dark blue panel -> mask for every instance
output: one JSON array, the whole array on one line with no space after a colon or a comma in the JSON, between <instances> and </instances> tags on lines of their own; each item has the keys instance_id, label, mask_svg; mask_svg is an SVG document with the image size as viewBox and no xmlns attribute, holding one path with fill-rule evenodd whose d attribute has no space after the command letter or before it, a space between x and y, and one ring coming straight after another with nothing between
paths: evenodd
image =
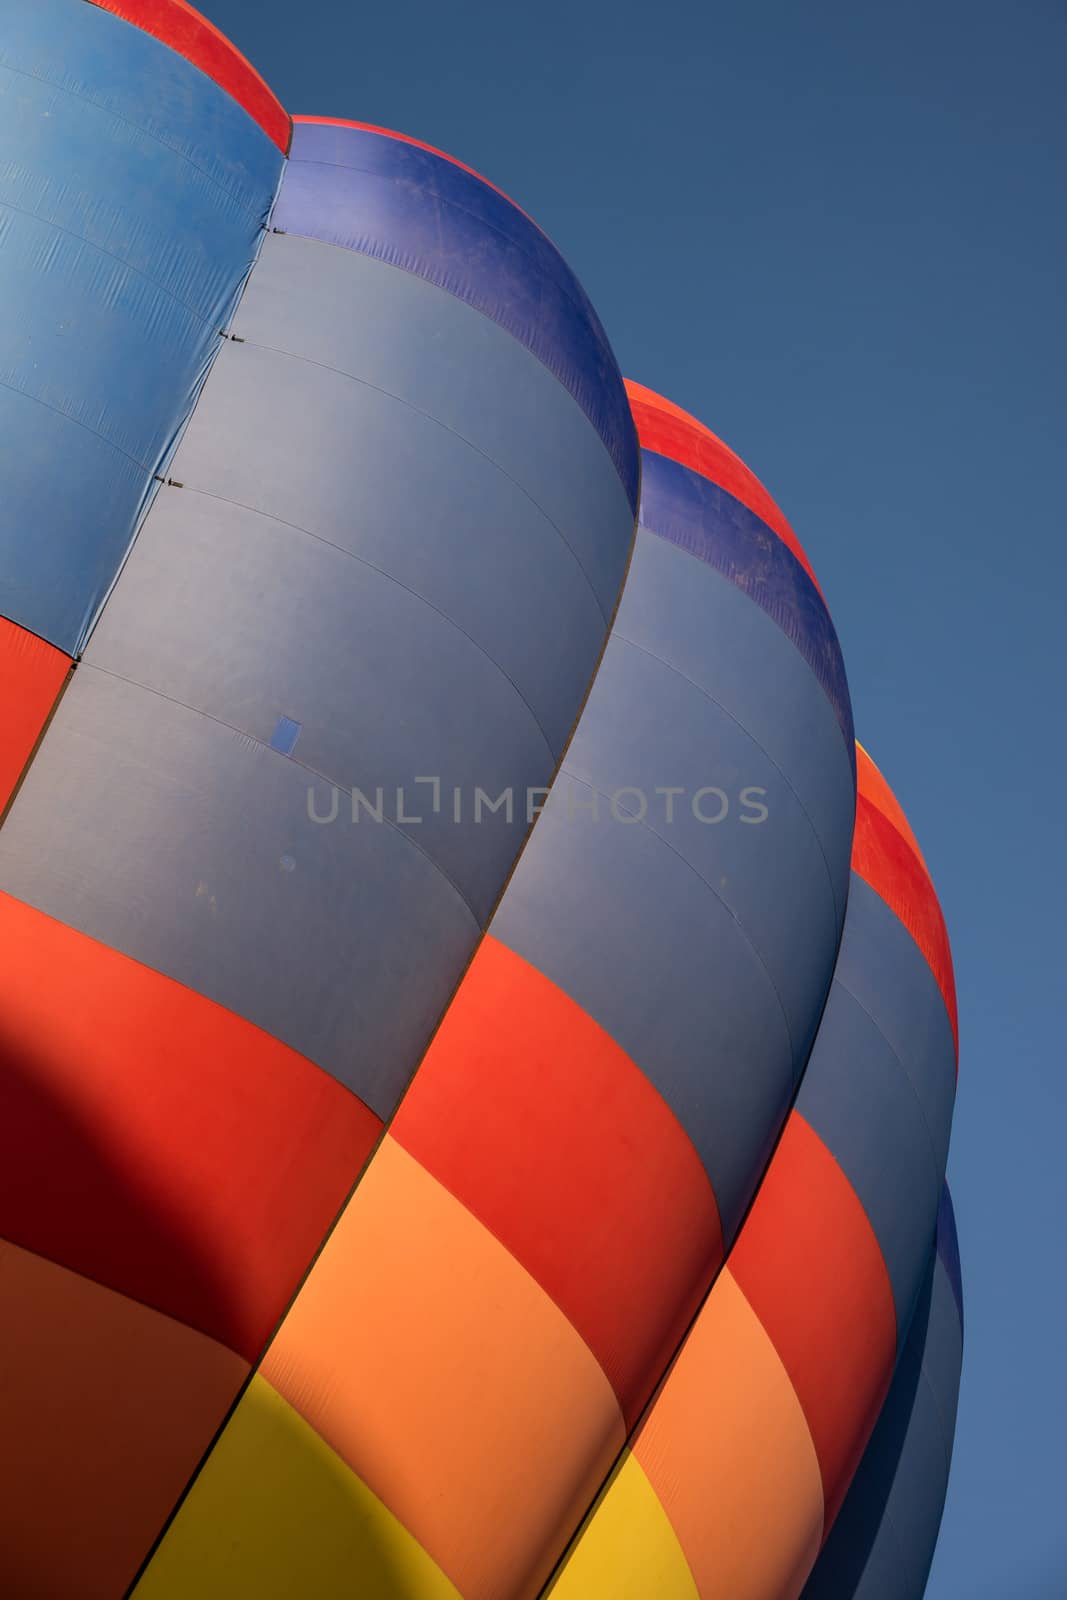
<instances>
[{"instance_id":1,"label":"dark blue panel","mask_svg":"<svg viewBox=\"0 0 1067 1600\"><path fill-rule=\"evenodd\" d=\"M259 126L210 78L148 34L81 0L38 0L6 8L0 51L0 142L9 156L0 170L0 429L5 445L4 495L0 513L0 612L70 652L78 653L135 533L154 479L189 414L258 245L280 175L283 157Z\"/></svg>"},{"instance_id":2,"label":"dark blue panel","mask_svg":"<svg viewBox=\"0 0 1067 1600\"><path fill-rule=\"evenodd\" d=\"M638 452L632 420L614 356L590 302L553 245L535 224L507 199L471 173L444 158L400 140L354 127L294 123L291 157L274 220L274 226L376 257L424 278L467 302L506 329L548 367L572 394L602 437L635 507L638 484Z\"/></svg>"},{"instance_id":3,"label":"dark blue panel","mask_svg":"<svg viewBox=\"0 0 1067 1600\"><path fill-rule=\"evenodd\" d=\"M930 1318L923 1355L923 1371L929 1387L937 1401L945 1451L950 1454L955 1425L959 1379L963 1354L962 1301L957 1301L956 1290L939 1252L932 1279Z\"/></svg>"},{"instance_id":4,"label":"dark blue panel","mask_svg":"<svg viewBox=\"0 0 1067 1600\"><path fill-rule=\"evenodd\" d=\"M854 764L854 731L849 693L839 643L826 606L809 575L783 541L746 506L704 476L662 455L645 451L642 458L640 525L683 548L720 571L774 618L811 666L832 704Z\"/></svg>"},{"instance_id":5,"label":"dark blue panel","mask_svg":"<svg viewBox=\"0 0 1067 1600\"><path fill-rule=\"evenodd\" d=\"M943 1177L922 1107L901 1065L870 1016L839 983L834 982L797 1099L797 1109L820 1136L845 1173L870 1219L888 1271L895 1302L899 1346L903 1345L928 1259L930 1238ZM851 937L847 917L845 939Z\"/></svg>"},{"instance_id":6,"label":"dark blue panel","mask_svg":"<svg viewBox=\"0 0 1067 1600\"><path fill-rule=\"evenodd\" d=\"M898 1060L923 1113L939 1172L945 1171L956 1083L954 1038L941 992L922 952L889 907L863 879L853 873L845 930L834 978L870 1016Z\"/></svg>"},{"instance_id":7,"label":"dark blue panel","mask_svg":"<svg viewBox=\"0 0 1067 1600\"><path fill-rule=\"evenodd\" d=\"M330 795L295 761L211 718L82 663L65 695L0 837L0 883L6 891L217 1001L305 1054L354 1089L381 1117L389 1116L467 961L479 928L462 898L427 856L390 825L319 824L309 817L309 785L320 816L329 816Z\"/></svg>"},{"instance_id":8,"label":"dark blue panel","mask_svg":"<svg viewBox=\"0 0 1067 1600\"><path fill-rule=\"evenodd\" d=\"M950 1192L947 1185L942 1185L938 1216L937 1248L955 1298L960 1321L961 1333L964 1327L964 1319L961 1264L955 1214Z\"/></svg>"},{"instance_id":9,"label":"dark blue panel","mask_svg":"<svg viewBox=\"0 0 1067 1600\"><path fill-rule=\"evenodd\" d=\"M928 1249L926 1270L915 1313L882 1413L834 1526L803 1593L802 1600L922 1600L938 1534L950 1468L962 1356L962 1340L955 1295L941 1252L951 1253L950 1227L942 1207L936 1251Z\"/></svg>"}]
</instances>

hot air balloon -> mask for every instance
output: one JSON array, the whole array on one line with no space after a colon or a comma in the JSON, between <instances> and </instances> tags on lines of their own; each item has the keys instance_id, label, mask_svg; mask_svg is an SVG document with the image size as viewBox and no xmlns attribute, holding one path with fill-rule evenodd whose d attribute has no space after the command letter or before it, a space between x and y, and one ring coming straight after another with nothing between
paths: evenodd
<instances>
[{"instance_id":1,"label":"hot air balloon","mask_svg":"<svg viewBox=\"0 0 1067 1600\"><path fill-rule=\"evenodd\" d=\"M289 116L249 63L183 0L15 0L0 36L0 127L16 158L0 175L3 502L0 508L0 929L5 965L0 1183L4 1436L2 1583L16 1596L379 1596L386 1600L793 1595L860 1579L891 1495L922 1498L912 1572L924 1577L944 1484L910 1441L914 1363L934 1344L935 1238L955 1080L955 1007L947 935L925 865L897 802L856 739L839 642L812 567L785 517L745 464L701 422L621 374L594 308L554 245L528 215L472 169L415 139L356 122Z\"/></svg>"}]
</instances>

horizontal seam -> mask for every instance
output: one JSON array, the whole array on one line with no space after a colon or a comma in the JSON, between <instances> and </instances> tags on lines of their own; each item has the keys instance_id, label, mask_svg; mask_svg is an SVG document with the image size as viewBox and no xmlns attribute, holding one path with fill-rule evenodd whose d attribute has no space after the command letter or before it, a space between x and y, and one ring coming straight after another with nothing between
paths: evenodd
<instances>
[{"instance_id":1,"label":"horizontal seam","mask_svg":"<svg viewBox=\"0 0 1067 1600\"><path fill-rule=\"evenodd\" d=\"M97 438L109 448L119 453L144 472L151 475L153 470L152 466L141 461L96 429L53 404L15 385L0 379L0 386L46 409Z\"/></svg>"},{"instance_id":2,"label":"horizontal seam","mask_svg":"<svg viewBox=\"0 0 1067 1600\"><path fill-rule=\"evenodd\" d=\"M821 839L808 812L789 778L766 749L743 723L716 697L672 663L616 630L615 638L653 659L688 684L725 714L767 759L779 774L793 796L813 835L825 867L835 918L835 926L840 926L842 920L830 868Z\"/></svg>"},{"instance_id":3,"label":"horizontal seam","mask_svg":"<svg viewBox=\"0 0 1067 1600\"><path fill-rule=\"evenodd\" d=\"M786 1033L791 1062L795 1059L795 1051L788 1019L780 994L763 956L735 912L696 867L642 817L622 806L622 810L626 811L640 827L676 856L691 873L703 884L736 924L743 938L763 969L778 1003ZM595 785L580 777L564 764L560 771L567 777L598 795L614 807L616 803L615 797L606 794ZM795 1073L791 1069L791 1077L795 1078Z\"/></svg>"},{"instance_id":4,"label":"horizontal seam","mask_svg":"<svg viewBox=\"0 0 1067 1600\"><path fill-rule=\"evenodd\" d=\"M153 1315L181 1328L232 1356L235 1361L249 1366L248 1358L242 1355L217 1334L208 1332L197 1324L162 1308L152 1301L118 1287L114 1284L91 1276L78 1267L73 1266L61 1259L59 1255L24 1244L4 1233L0 1238L0 1278L3 1273L3 1259L4 1247L21 1253L71 1276L107 1295L111 1295L149 1312ZM117 951L122 955L148 970L167 978L167 974L125 955L125 952ZM168 981L176 982L187 991L206 1001L207 997L201 995L188 984L170 978ZM248 1021L229 1008L220 1005L220 1008L242 1021ZM307 1057L302 1058L317 1071L325 1073L326 1069L319 1067ZM332 1075L327 1074L340 1088L348 1088ZM219 1002L210 1001L207 1003L219 1005ZM253 1027L258 1027L257 1023L248 1023ZM116 949L111 946L105 946L110 950ZM360 1098L349 1090L357 1100ZM266 1034L266 1030L260 1028L260 1031ZM73 926L64 922L63 926ZM290 1045L283 1048L294 1049ZM266 1035L273 1039L274 1035ZM295 1055L301 1053L294 1050ZM85 937L93 938L92 934ZM75 928L75 932L81 931Z\"/></svg>"},{"instance_id":5,"label":"horizontal seam","mask_svg":"<svg viewBox=\"0 0 1067 1600\"><path fill-rule=\"evenodd\" d=\"M246 338L243 342L250 347L298 361L335 374L394 401L427 420L461 442L489 464L519 491L554 530L581 573L606 627L610 620L605 613L588 572L577 553L559 526L543 507L536 501L526 488L492 457L460 432L403 397L345 370L304 355Z\"/></svg>"},{"instance_id":6,"label":"horizontal seam","mask_svg":"<svg viewBox=\"0 0 1067 1600\"><path fill-rule=\"evenodd\" d=\"M112 118L171 152L226 196L235 207L251 218L258 217L251 205L243 205L225 185L176 146L130 118L77 90L66 87L39 73L30 72L0 59L0 70L5 70L46 85L57 93L83 102L102 114ZM228 93L217 86L222 94Z\"/></svg>"},{"instance_id":7,"label":"horizontal seam","mask_svg":"<svg viewBox=\"0 0 1067 1600\"><path fill-rule=\"evenodd\" d=\"M324 546L374 572L410 595L437 615L472 645L508 683L532 720L543 740L551 760L555 763L556 757L547 735L534 711L518 686L506 671L473 636L426 597L374 563L320 535L253 506L189 484L182 484L183 491L228 504L298 533Z\"/></svg>"},{"instance_id":8,"label":"horizontal seam","mask_svg":"<svg viewBox=\"0 0 1067 1600\"><path fill-rule=\"evenodd\" d=\"M587 324L596 337L598 332L590 318L591 306L582 304L569 288L550 275L531 252L505 232L501 227L442 194L436 188L423 191L443 206L472 220L492 232L506 244L514 247L540 275L555 286ZM302 157L291 161L292 166L315 165L356 172L387 182L397 182L396 178L376 172L372 169L345 163L330 162ZM563 258L543 233L543 238L561 262ZM603 346L607 345L606 337L601 331L596 341ZM518 212L512 201L507 201L508 205ZM536 224L532 224L536 231L541 232Z\"/></svg>"},{"instance_id":9,"label":"horizontal seam","mask_svg":"<svg viewBox=\"0 0 1067 1600\"><path fill-rule=\"evenodd\" d=\"M340 249L378 261L396 271L402 271L466 306L472 311L498 327L547 372L569 396L598 438L622 487L632 514L637 508L624 475L622 463L626 454L620 441L618 461L608 438L576 391L550 363L529 343L474 302L426 275L374 251L338 243L295 230L277 229L283 236L303 239L328 249Z\"/></svg>"},{"instance_id":10,"label":"horizontal seam","mask_svg":"<svg viewBox=\"0 0 1067 1600\"><path fill-rule=\"evenodd\" d=\"M148 693L247 739L259 749L280 760L298 768L338 790L347 787L296 757L283 754L255 735L206 710L193 706L150 685L90 661L83 659L80 670L95 671ZM410 835L384 814L383 821L421 855L451 888L469 912L477 928L481 930L481 922L463 892L441 865Z\"/></svg>"},{"instance_id":11,"label":"horizontal seam","mask_svg":"<svg viewBox=\"0 0 1067 1600\"><path fill-rule=\"evenodd\" d=\"M7 201L0 200L0 208L31 219L42 226L51 228L81 243L91 250L116 262L127 271L141 277L161 294L186 310L206 327L210 325L209 319L188 302L167 288L143 269L126 261L120 256L71 229L49 218L42 217L27 208L16 206Z\"/></svg>"}]
</instances>

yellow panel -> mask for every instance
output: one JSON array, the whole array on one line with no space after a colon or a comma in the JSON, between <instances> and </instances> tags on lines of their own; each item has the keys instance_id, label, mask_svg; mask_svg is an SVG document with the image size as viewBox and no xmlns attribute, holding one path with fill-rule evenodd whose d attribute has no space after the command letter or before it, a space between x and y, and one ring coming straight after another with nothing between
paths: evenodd
<instances>
[{"instance_id":1,"label":"yellow panel","mask_svg":"<svg viewBox=\"0 0 1067 1600\"><path fill-rule=\"evenodd\" d=\"M476 1217L392 1138L387 1135L263 1359L261 1373L393 1512L469 1600L533 1600L625 1442L625 1426L613 1389L588 1346L541 1286Z\"/></svg>"},{"instance_id":2,"label":"yellow panel","mask_svg":"<svg viewBox=\"0 0 1067 1600\"><path fill-rule=\"evenodd\" d=\"M676 1536L662 1506L639 1463L628 1451L620 1468L549 1592L554 1600L654 1600L699 1600L697 1588Z\"/></svg>"},{"instance_id":3,"label":"yellow panel","mask_svg":"<svg viewBox=\"0 0 1067 1600\"><path fill-rule=\"evenodd\" d=\"M138 1600L355 1600L460 1600L458 1591L395 1518L316 1433L263 1379L256 1375L135 1593Z\"/></svg>"},{"instance_id":4,"label":"yellow panel","mask_svg":"<svg viewBox=\"0 0 1067 1600\"><path fill-rule=\"evenodd\" d=\"M795 1600L803 1588L820 1546L824 1513L820 1467L802 1407L773 1344L728 1267L723 1270L632 1446L666 1511L692 1571L701 1600Z\"/></svg>"}]
</instances>

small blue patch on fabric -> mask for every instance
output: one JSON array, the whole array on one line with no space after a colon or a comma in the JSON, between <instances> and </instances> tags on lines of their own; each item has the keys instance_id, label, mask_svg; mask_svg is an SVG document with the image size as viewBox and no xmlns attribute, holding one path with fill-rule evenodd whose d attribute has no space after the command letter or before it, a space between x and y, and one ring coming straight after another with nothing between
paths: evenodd
<instances>
[{"instance_id":1,"label":"small blue patch on fabric","mask_svg":"<svg viewBox=\"0 0 1067 1600\"><path fill-rule=\"evenodd\" d=\"M288 756L292 754L302 729L302 724L282 715L278 721L270 741L270 748L282 754Z\"/></svg>"}]
</instances>

